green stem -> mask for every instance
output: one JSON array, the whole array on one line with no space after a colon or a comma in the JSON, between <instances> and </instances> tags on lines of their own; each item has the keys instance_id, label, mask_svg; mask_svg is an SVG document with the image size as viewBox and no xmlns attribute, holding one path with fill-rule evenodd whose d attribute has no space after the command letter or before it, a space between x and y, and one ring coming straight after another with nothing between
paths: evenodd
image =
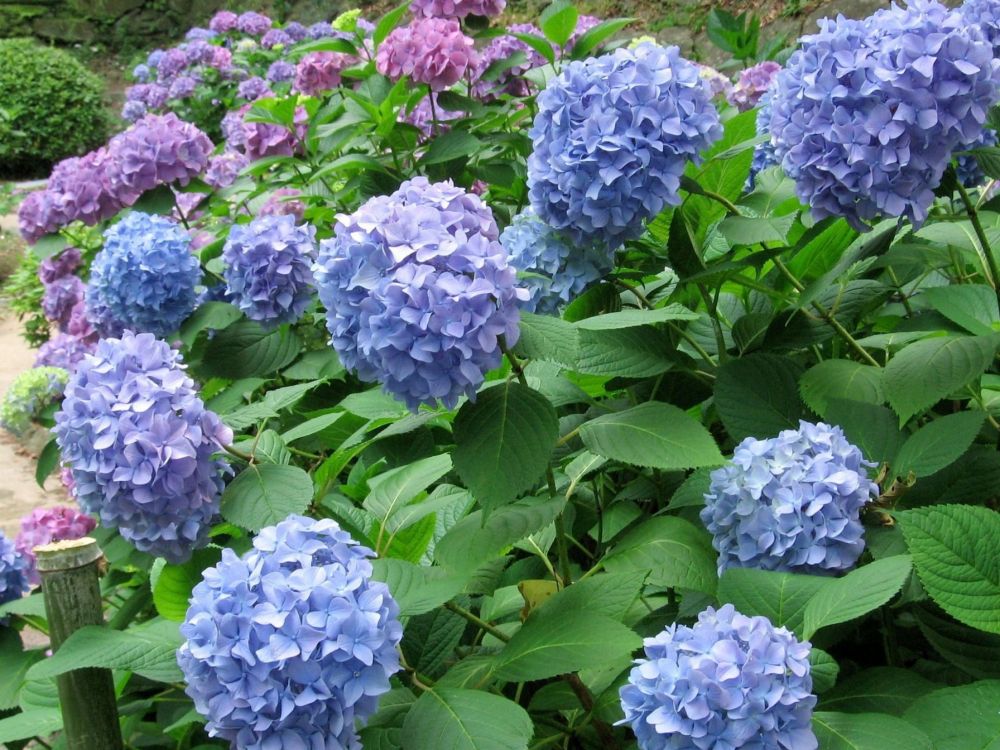
<instances>
[{"instance_id":1,"label":"green stem","mask_svg":"<svg viewBox=\"0 0 1000 750\"><path fill-rule=\"evenodd\" d=\"M914 312L909 301L908 297L903 289L901 284L891 265L885 268L891 280L896 287L900 295L902 303L907 312L910 317L914 317Z\"/></svg>"},{"instance_id":2,"label":"green stem","mask_svg":"<svg viewBox=\"0 0 1000 750\"><path fill-rule=\"evenodd\" d=\"M223 447L224 450L231 455L240 459L248 463L253 463L254 459L252 455L239 450L230 445L228 445Z\"/></svg>"},{"instance_id":3,"label":"green stem","mask_svg":"<svg viewBox=\"0 0 1000 750\"><path fill-rule=\"evenodd\" d=\"M133 590L120 606L108 623L109 628L115 630L123 630L131 623L135 616L145 608L152 600L152 593L148 582Z\"/></svg>"},{"instance_id":4,"label":"green stem","mask_svg":"<svg viewBox=\"0 0 1000 750\"><path fill-rule=\"evenodd\" d=\"M641 304L643 306L648 309L652 309L653 305L646 295L636 286L625 280L619 278L614 280L615 282L637 298Z\"/></svg>"},{"instance_id":5,"label":"green stem","mask_svg":"<svg viewBox=\"0 0 1000 750\"><path fill-rule=\"evenodd\" d=\"M477 627L481 630L493 636L502 642L507 644L512 638L499 629L487 622L483 620L470 611L453 602L447 602L443 605L446 609L460 616Z\"/></svg>"},{"instance_id":6,"label":"green stem","mask_svg":"<svg viewBox=\"0 0 1000 750\"><path fill-rule=\"evenodd\" d=\"M990 281L1000 300L1000 272L988 238L980 220L978 212L967 191L960 181L956 181L957 190L965 207L971 223L981 245Z\"/></svg>"},{"instance_id":7,"label":"green stem","mask_svg":"<svg viewBox=\"0 0 1000 750\"><path fill-rule=\"evenodd\" d=\"M738 207L733 203L722 195L712 191L702 188L701 191L704 196L716 201L726 208L731 213L738 216L740 215Z\"/></svg>"}]
</instances>

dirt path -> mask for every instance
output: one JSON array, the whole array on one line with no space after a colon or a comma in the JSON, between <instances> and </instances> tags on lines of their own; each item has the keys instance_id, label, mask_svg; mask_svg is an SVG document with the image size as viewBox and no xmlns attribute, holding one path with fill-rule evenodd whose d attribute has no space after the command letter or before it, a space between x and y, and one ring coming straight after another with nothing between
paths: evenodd
<instances>
[{"instance_id":1,"label":"dirt path","mask_svg":"<svg viewBox=\"0 0 1000 750\"><path fill-rule=\"evenodd\" d=\"M34 477L35 459L29 454L21 443L4 430L0 429L0 529L10 536L16 534L21 517L37 507L57 505L68 502L65 493L56 475L50 476L46 483L47 490L38 487ZM35 353L19 335L19 323L8 311L0 309L0 397L19 373L33 366Z\"/></svg>"}]
</instances>

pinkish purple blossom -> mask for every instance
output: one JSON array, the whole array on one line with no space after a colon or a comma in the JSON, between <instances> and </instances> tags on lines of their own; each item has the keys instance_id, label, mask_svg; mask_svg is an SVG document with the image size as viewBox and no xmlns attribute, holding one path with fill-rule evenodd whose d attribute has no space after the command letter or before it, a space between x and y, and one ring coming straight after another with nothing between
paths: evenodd
<instances>
[{"instance_id":1,"label":"pinkish purple blossom","mask_svg":"<svg viewBox=\"0 0 1000 750\"><path fill-rule=\"evenodd\" d=\"M769 88L782 68L781 64L771 61L765 61L741 71L737 82L727 97L728 101L742 112L754 108L764 94Z\"/></svg>"},{"instance_id":2,"label":"pinkish purple blossom","mask_svg":"<svg viewBox=\"0 0 1000 750\"><path fill-rule=\"evenodd\" d=\"M53 508L37 508L21 519L19 532L14 542L15 549L29 564L27 573L29 583L37 585L40 581L35 565L34 547L60 541L79 539L85 536L96 527L96 520L70 507L58 506Z\"/></svg>"},{"instance_id":3,"label":"pinkish purple blossom","mask_svg":"<svg viewBox=\"0 0 1000 750\"><path fill-rule=\"evenodd\" d=\"M463 18L468 15L491 17L499 16L506 6L506 0L412 0L410 7L411 12L418 17L456 19Z\"/></svg>"},{"instance_id":4,"label":"pinkish purple blossom","mask_svg":"<svg viewBox=\"0 0 1000 750\"><path fill-rule=\"evenodd\" d=\"M433 18L418 18L407 26L394 29L378 48L376 66L381 73L394 80L407 76L415 82L427 84L434 92L449 88L475 69L479 58L472 39L463 34L457 21L451 19Z\"/></svg>"},{"instance_id":5,"label":"pinkish purple blossom","mask_svg":"<svg viewBox=\"0 0 1000 750\"><path fill-rule=\"evenodd\" d=\"M209 29L217 33L225 33L231 31L237 27L239 17L233 12L226 10L220 10L211 19L209 23Z\"/></svg>"},{"instance_id":6,"label":"pinkish purple blossom","mask_svg":"<svg viewBox=\"0 0 1000 750\"><path fill-rule=\"evenodd\" d=\"M296 66L294 85L294 90L309 95L316 95L333 89L341 84L341 71L358 61L354 56L342 53L325 51L306 53Z\"/></svg>"},{"instance_id":7,"label":"pinkish purple blossom","mask_svg":"<svg viewBox=\"0 0 1000 750\"><path fill-rule=\"evenodd\" d=\"M292 188L279 188L273 192L259 210L258 216L272 216L287 215L294 216L297 221L302 221L306 206L302 201L293 199L301 195L299 190Z\"/></svg>"}]
</instances>

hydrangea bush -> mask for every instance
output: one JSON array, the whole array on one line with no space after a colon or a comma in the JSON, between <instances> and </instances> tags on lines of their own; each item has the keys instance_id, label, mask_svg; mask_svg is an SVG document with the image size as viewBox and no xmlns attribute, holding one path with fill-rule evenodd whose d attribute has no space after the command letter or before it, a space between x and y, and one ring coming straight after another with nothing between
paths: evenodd
<instances>
[{"instance_id":1,"label":"hydrangea bush","mask_svg":"<svg viewBox=\"0 0 1000 750\"><path fill-rule=\"evenodd\" d=\"M600 20L558 0L521 25L500 3L417 1L375 20L355 11L310 25L229 10L138 62L127 104L135 122L107 145L58 165L44 188L26 197L19 216L33 253L22 274L38 285L29 306L54 318L38 363L72 370L61 406L43 406L31 418L56 436L40 453L38 479L57 473L105 552L106 649L65 642L54 661L0 631L0 704L31 709L0 720L0 742L32 739L38 674L72 662L112 668L128 745L158 750L390 748L787 749L982 747L995 733L996 550L1000 477L997 148L999 77L988 2L952 9L923 0L856 19L826 19L784 49L754 17L712 9L705 30L733 61L710 70L621 19ZM39 592L1 610L9 628L47 627Z\"/></svg>"}]
</instances>

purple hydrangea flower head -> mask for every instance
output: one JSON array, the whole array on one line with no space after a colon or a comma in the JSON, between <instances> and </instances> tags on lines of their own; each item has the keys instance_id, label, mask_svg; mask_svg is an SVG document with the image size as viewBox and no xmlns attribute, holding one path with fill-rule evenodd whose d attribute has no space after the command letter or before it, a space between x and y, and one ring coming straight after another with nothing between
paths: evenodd
<instances>
[{"instance_id":1,"label":"purple hydrangea flower head","mask_svg":"<svg viewBox=\"0 0 1000 750\"><path fill-rule=\"evenodd\" d=\"M63 505L52 508L37 508L20 520L20 530L15 539L14 544L16 551L27 563L27 576L29 583L37 585L41 582L35 566L34 547L54 542L79 539L90 533L96 526L96 521L91 517L81 513L75 509Z\"/></svg>"},{"instance_id":2,"label":"purple hydrangea flower head","mask_svg":"<svg viewBox=\"0 0 1000 750\"><path fill-rule=\"evenodd\" d=\"M822 21L818 33L803 38L802 45L779 74L772 98L771 136L785 172L795 180L799 198L810 205L814 217L843 216L859 230L880 217L906 217L917 225L923 222L953 150L960 150L979 138L988 110L1000 96L1000 61L994 59L992 46L977 27L967 26L962 16L933 0L913 0L906 9L894 6L860 22L842 18Z\"/></svg>"},{"instance_id":3,"label":"purple hydrangea flower head","mask_svg":"<svg viewBox=\"0 0 1000 750\"><path fill-rule=\"evenodd\" d=\"M95 323L102 323L103 332L115 333L121 326L162 336L177 330L194 308L196 296L195 289L201 275L198 259L190 252L190 236L178 225L163 217L131 212L105 232L105 245L93 261L87 294L88 314ZM108 326L109 320L117 325Z\"/></svg>"},{"instance_id":4,"label":"purple hydrangea flower head","mask_svg":"<svg viewBox=\"0 0 1000 750\"><path fill-rule=\"evenodd\" d=\"M183 50L186 56L189 66L209 63L213 56L213 52L217 47L201 39L183 43L179 48Z\"/></svg>"},{"instance_id":5,"label":"purple hydrangea flower head","mask_svg":"<svg viewBox=\"0 0 1000 750\"><path fill-rule=\"evenodd\" d=\"M60 412L56 412L54 432L64 460L73 471L76 498L85 512L99 515L103 526L116 529L137 548L176 563L188 559L194 549L205 544L209 529L218 509L227 463L212 456L232 441L232 433L213 412L206 410L193 381L185 373L180 354L151 334L126 331L121 338L101 339L94 355L86 357L70 380Z\"/></svg>"},{"instance_id":6,"label":"purple hydrangea flower head","mask_svg":"<svg viewBox=\"0 0 1000 750\"><path fill-rule=\"evenodd\" d=\"M14 542L7 538L0 530L0 605L20 598L29 591L30 587L28 576L29 562L16 551Z\"/></svg>"},{"instance_id":7,"label":"purple hydrangea flower head","mask_svg":"<svg viewBox=\"0 0 1000 750\"><path fill-rule=\"evenodd\" d=\"M132 78L140 83L144 83L149 81L151 74L149 66L143 63L140 63L133 68L132 73Z\"/></svg>"},{"instance_id":8,"label":"purple hydrangea flower head","mask_svg":"<svg viewBox=\"0 0 1000 750\"><path fill-rule=\"evenodd\" d=\"M712 98L721 97L728 99L732 91L733 87L729 79L724 75L714 68L703 64L697 63L700 77L707 83Z\"/></svg>"},{"instance_id":9,"label":"purple hydrangea flower head","mask_svg":"<svg viewBox=\"0 0 1000 750\"><path fill-rule=\"evenodd\" d=\"M433 131L434 114L437 116L437 130L439 134L451 128L446 122L465 116L465 112L446 110L437 102L437 92L431 92L419 100L419 102L408 112L402 109L399 114L399 121L412 125L420 130L423 139L431 138ZM433 96L435 105L432 109L431 102Z\"/></svg>"},{"instance_id":10,"label":"purple hydrangea flower head","mask_svg":"<svg viewBox=\"0 0 1000 750\"><path fill-rule=\"evenodd\" d=\"M371 550L360 546L332 520L314 520L293 514L277 525L264 528L253 541L253 548L241 557L225 548L220 563L204 572L204 580L195 586L181 633L186 640L178 651L178 662L186 678L186 690L198 711L208 719L207 732L245 750L360 748L355 725L375 713L380 696L390 690L389 678L400 669L397 647L402 637L398 606L385 584L372 580Z\"/></svg>"},{"instance_id":11,"label":"purple hydrangea flower head","mask_svg":"<svg viewBox=\"0 0 1000 750\"><path fill-rule=\"evenodd\" d=\"M107 148L114 165L110 178L111 188L127 206L133 204L142 193L159 186L176 182L183 186L203 172L214 146L206 135L193 124L182 121L173 112L162 115L147 115L125 131L113 137Z\"/></svg>"},{"instance_id":12,"label":"purple hydrangea flower head","mask_svg":"<svg viewBox=\"0 0 1000 750\"><path fill-rule=\"evenodd\" d=\"M614 257L605 247L592 243L583 246L572 242L540 220L529 208L516 216L500 236L500 242L509 254L510 263L521 273L520 283L530 292L530 299L522 304L522 309L541 314L558 314L558 310L612 270Z\"/></svg>"},{"instance_id":13,"label":"purple hydrangea flower head","mask_svg":"<svg viewBox=\"0 0 1000 750\"><path fill-rule=\"evenodd\" d=\"M266 49L271 49L280 46L287 46L295 42L284 30L276 28L270 28L261 39L261 46Z\"/></svg>"},{"instance_id":14,"label":"purple hydrangea flower head","mask_svg":"<svg viewBox=\"0 0 1000 750\"><path fill-rule=\"evenodd\" d=\"M268 329L283 323L293 323L301 317L313 296L313 279L311 267L316 255L315 240L315 228L309 225L297 226L293 215L259 217L247 224L233 224L223 250L223 258L226 264L224 274L227 285L227 297L250 318Z\"/></svg>"},{"instance_id":15,"label":"purple hydrangea flower head","mask_svg":"<svg viewBox=\"0 0 1000 750\"><path fill-rule=\"evenodd\" d=\"M531 90L527 81L523 76L528 70L541 66L545 61L541 55L512 34L523 33L542 36L542 32L531 24L517 24L508 28L509 33L491 39L481 53L472 77L474 81L473 92L476 97L489 101L504 93L520 97L529 95ZM508 60L517 53L522 53L526 58L524 62L507 68L495 80L487 81L482 78L491 65L500 60Z\"/></svg>"},{"instance_id":16,"label":"purple hydrangea flower head","mask_svg":"<svg viewBox=\"0 0 1000 750\"><path fill-rule=\"evenodd\" d=\"M239 84L237 93L238 97L251 102L261 98L271 97L273 94L267 81L258 76L254 76L243 81Z\"/></svg>"},{"instance_id":17,"label":"purple hydrangea flower head","mask_svg":"<svg viewBox=\"0 0 1000 750\"><path fill-rule=\"evenodd\" d=\"M211 67L229 75L232 65L232 54L230 50L224 47L213 47L212 52L212 58L206 63Z\"/></svg>"},{"instance_id":18,"label":"purple hydrangea flower head","mask_svg":"<svg viewBox=\"0 0 1000 750\"><path fill-rule=\"evenodd\" d=\"M244 154L228 148L221 153L210 158L203 180L212 187L218 189L230 186L235 182L241 170L249 164L249 160Z\"/></svg>"},{"instance_id":19,"label":"purple hydrangea flower head","mask_svg":"<svg viewBox=\"0 0 1000 750\"><path fill-rule=\"evenodd\" d=\"M450 87L474 70L478 62L478 56L472 39L463 34L457 20L442 18L418 18L406 26L395 28L379 46L376 58L376 66L379 72L394 80L407 76L415 82L427 84L434 91L440 91Z\"/></svg>"},{"instance_id":20,"label":"purple hydrangea flower head","mask_svg":"<svg viewBox=\"0 0 1000 750\"><path fill-rule=\"evenodd\" d=\"M155 49L147 55L146 65L151 69L157 69L161 60L165 56L165 51L161 49Z\"/></svg>"},{"instance_id":21,"label":"purple hydrangea flower head","mask_svg":"<svg viewBox=\"0 0 1000 750\"><path fill-rule=\"evenodd\" d=\"M284 60L279 60L272 63L269 67L266 76L268 81L275 83L280 83L290 81L295 77L296 71L296 66Z\"/></svg>"},{"instance_id":22,"label":"purple hydrangea flower head","mask_svg":"<svg viewBox=\"0 0 1000 750\"><path fill-rule=\"evenodd\" d=\"M978 27L994 48L994 56L1000 56L1000 4L995 0L967 0L960 6L959 11L967 23Z\"/></svg>"},{"instance_id":23,"label":"purple hydrangea flower head","mask_svg":"<svg viewBox=\"0 0 1000 750\"><path fill-rule=\"evenodd\" d=\"M64 369L53 367L36 367L20 373L9 386L0 405L0 425L16 436L24 435L36 421L44 410L61 398L70 374Z\"/></svg>"},{"instance_id":24,"label":"purple hydrangea flower head","mask_svg":"<svg viewBox=\"0 0 1000 750\"><path fill-rule=\"evenodd\" d=\"M308 30L304 25L296 21L293 21L286 24L283 29L285 34L290 38L292 42L298 42L304 40L308 35Z\"/></svg>"},{"instance_id":25,"label":"purple hydrangea flower head","mask_svg":"<svg viewBox=\"0 0 1000 750\"><path fill-rule=\"evenodd\" d=\"M185 33L185 40L190 41L210 41L215 39L218 33L212 30L200 27L193 27Z\"/></svg>"},{"instance_id":26,"label":"purple hydrangea flower head","mask_svg":"<svg viewBox=\"0 0 1000 750\"><path fill-rule=\"evenodd\" d=\"M412 0L410 7L411 12L418 17L455 19L459 19L469 15L492 17L500 15L506 6L506 0Z\"/></svg>"},{"instance_id":27,"label":"purple hydrangea flower head","mask_svg":"<svg viewBox=\"0 0 1000 750\"><path fill-rule=\"evenodd\" d=\"M95 344L87 339L68 333L58 333L43 344L39 349L34 363L34 367L56 367L64 369L70 373L74 372L77 366L84 356L94 351Z\"/></svg>"},{"instance_id":28,"label":"purple hydrangea flower head","mask_svg":"<svg viewBox=\"0 0 1000 750\"><path fill-rule=\"evenodd\" d=\"M74 247L70 247L56 255L50 256L39 264L38 275L40 281L44 284L48 284L75 272L82 265L82 256L80 250Z\"/></svg>"},{"instance_id":29,"label":"purple hydrangea flower head","mask_svg":"<svg viewBox=\"0 0 1000 750\"><path fill-rule=\"evenodd\" d=\"M173 81L170 86L168 95L170 99L184 99L190 97L194 92L197 86L197 82L192 76L186 75L179 75Z\"/></svg>"},{"instance_id":30,"label":"purple hydrangea flower head","mask_svg":"<svg viewBox=\"0 0 1000 750\"><path fill-rule=\"evenodd\" d=\"M122 119L130 123L133 123L142 117L147 113L147 108L141 101L131 100L127 100L123 106L121 113Z\"/></svg>"},{"instance_id":31,"label":"purple hydrangea flower head","mask_svg":"<svg viewBox=\"0 0 1000 750\"><path fill-rule=\"evenodd\" d=\"M775 627L765 616L746 617L728 603L717 610L710 607L703 611L693 626L673 624L658 635L644 640L645 657L637 659L626 684L619 691L625 718L618 723L631 725L641 750L707 750L711 748L758 750L816 750L818 743L810 725L815 704L809 660L811 644L800 641L784 627Z\"/></svg>"},{"instance_id":32,"label":"purple hydrangea flower head","mask_svg":"<svg viewBox=\"0 0 1000 750\"><path fill-rule=\"evenodd\" d=\"M340 85L342 71L358 61L354 56L337 52L320 51L307 53L297 63L295 71L294 90L309 95L317 95L335 88Z\"/></svg>"},{"instance_id":33,"label":"purple hydrangea flower head","mask_svg":"<svg viewBox=\"0 0 1000 750\"><path fill-rule=\"evenodd\" d=\"M781 69L781 65L772 61L764 61L741 71L737 83L727 95L727 100L741 112L753 109L771 86Z\"/></svg>"},{"instance_id":34,"label":"purple hydrangea flower head","mask_svg":"<svg viewBox=\"0 0 1000 750\"><path fill-rule=\"evenodd\" d=\"M332 25L328 22L322 21L313 24L307 28L307 38L314 40L332 37L335 35L335 31Z\"/></svg>"},{"instance_id":35,"label":"purple hydrangea flower head","mask_svg":"<svg viewBox=\"0 0 1000 750\"><path fill-rule=\"evenodd\" d=\"M517 303L527 300L527 290L516 287L516 271L508 262L492 212L479 198L447 182L432 184L422 176L403 183L393 195L372 198L353 214L338 216L333 238L321 242L314 273L332 337L331 342L346 368L356 370L361 380L382 382L383 388L415 410L422 404L435 405L439 401L453 409L462 395L473 399L487 372L501 364L500 335L513 345L519 335Z\"/></svg>"},{"instance_id":36,"label":"purple hydrangea flower head","mask_svg":"<svg viewBox=\"0 0 1000 750\"><path fill-rule=\"evenodd\" d=\"M126 91L126 98L127 102L138 102L150 109L158 109L164 106L169 97L169 88L157 83L149 83L147 84L139 84L129 87Z\"/></svg>"},{"instance_id":37,"label":"purple hydrangea flower head","mask_svg":"<svg viewBox=\"0 0 1000 750\"><path fill-rule=\"evenodd\" d=\"M301 191L293 188L279 188L270 195L261 207L258 213L259 216L277 216L286 215L295 217L296 221L302 221L306 208L304 202L294 199L301 195Z\"/></svg>"},{"instance_id":38,"label":"purple hydrangea flower head","mask_svg":"<svg viewBox=\"0 0 1000 750\"><path fill-rule=\"evenodd\" d=\"M283 126L265 122L251 122L246 120L244 116L248 108L240 110L241 114L242 145L245 152L252 161L269 156L281 155L290 156L301 151L307 128L307 116L304 108L298 107L295 112L294 123L295 129L294 133Z\"/></svg>"},{"instance_id":39,"label":"purple hydrangea flower head","mask_svg":"<svg viewBox=\"0 0 1000 750\"><path fill-rule=\"evenodd\" d=\"M273 23L271 19L265 15L251 11L241 13L237 20L237 27L239 31L252 36L261 36L267 32L272 27Z\"/></svg>"},{"instance_id":40,"label":"purple hydrangea flower head","mask_svg":"<svg viewBox=\"0 0 1000 750\"><path fill-rule=\"evenodd\" d=\"M665 206L679 204L680 178L688 161L699 159L699 153L721 137L722 129L707 86L700 77L697 66L682 58L677 47L665 48L646 43L632 50L619 49L602 57L570 62L538 97L539 110L529 134L535 147L527 163L530 200L538 216L553 228L567 232L574 241L581 242L599 238L609 250L642 233L646 220L659 214Z\"/></svg>"},{"instance_id":41,"label":"purple hydrangea flower head","mask_svg":"<svg viewBox=\"0 0 1000 750\"><path fill-rule=\"evenodd\" d=\"M982 186L987 180L987 176L982 170L975 156L970 154L963 154L956 157L956 176L965 187L972 188ZM973 149L996 146L998 142L997 131L985 127L979 138L974 143L970 144L965 148Z\"/></svg>"},{"instance_id":42,"label":"purple hydrangea flower head","mask_svg":"<svg viewBox=\"0 0 1000 750\"><path fill-rule=\"evenodd\" d=\"M214 14L209 23L209 29L217 33L226 33L237 28L239 18L236 13L226 10L220 10Z\"/></svg>"},{"instance_id":43,"label":"purple hydrangea flower head","mask_svg":"<svg viewBox=\"0 0 1000 750\"><path fill-rule=\"evenodd\" d=\"M84 298L85 290L84 282L78 277L74 275L68 275L59 278L45 285L41 305L46 318L55 323L60 331L65 332L74 308L77 303Z\"/></svg>"},{"instance_id":44,"label":"purple hydrangea flower head","mask_svg":"<svg viewBox=\"0 0 1000 750\"><path fill-rule=\"evenodd\" d=\"M118 167L104 146L81 157L72 157L56 164L47 184L46 191L49 197L55 228L60 228L76 220L93 225L118 213L124 205L124 194L112 184Z\"/></svg>"},{"instance_id":45,"label":"purple hydrangea flower head","mask_svg":"<svg viewBox=\"0 0 1000 750\"><path fill-rule=\"evenodd\" d=\"M771 105L772 92L768 90L760 100L756 120L756 132L758 136L764 135L768 139L756 145L753 154L750 170L745 187L746 192L754 189L757 175L765 169L780 164L770 137Z\"/></svg>"},{"instance_id":46,"label":"purple hydrangea flower head","mask_svg":"<svg viewBox=\"0 0 1000 750\"><path fill-rule=\"evenodd\" d=\"M182 49L178 47L167 50L160 59L157 65L157 79L162 82L167 83L187 67L189 62L186 52Z\"/></svg>"},{"instance_id":47,"label":"purple hydrangea flower head","mask_svg":"<svg viewBox=\"0 0 1000 750\"><path fill-rule=\"evenodd\" d=\"M748 437L736 447L733 458L723 467L712 472L710 485L700 517L713 537L713 545L719 553L718 565L720 574L730 566L818 574L840 573L853 567L866 545L859 513L867 503L879 495L878 486L868 478L867 468L876 465L864 459L859 449L847 441L841 428L801 421L798 430L784 430L776 437L763 440Z\"/></svg>"},{"instance_id":48,"label":"purple hydrangea flower head","mask_svg":"<svg viewBox=\"0 0 1000 750\"><path fill-rule=\"evenodd\" d=\"M89 345L96 345L97 341L100 337L98 333L92 326L88 317L86 296L74 306L67 325L66 334L74 337Z\"/></svg>"},{"instance_id":49,"label":"purple hydrangea flower head","mask_svg":"<svg viewBox=\"0 0 1000 750\"><path fill-rule=\"evenodd\" d=\"M57 230L61 225L57 222L52 196L46 189L30 193L21 203L18 209L18 228L23 239L30 244L34 244L40 238Z\"/></svg>"},{"instance_id":50,"label":"purple hydrangea flower head","mask_svg":"<svg viewBox=\"0 0 1000 750\"><path fill-rule=\"evenodd\" d=\"M239 108L241 109L231 110L224 115L220 123L220 129L226 144L226 150L236 150L241 149L245 146L246 140L243 128L243 117L245 113L250 108Z\"/></svg>"}]
</instances>

